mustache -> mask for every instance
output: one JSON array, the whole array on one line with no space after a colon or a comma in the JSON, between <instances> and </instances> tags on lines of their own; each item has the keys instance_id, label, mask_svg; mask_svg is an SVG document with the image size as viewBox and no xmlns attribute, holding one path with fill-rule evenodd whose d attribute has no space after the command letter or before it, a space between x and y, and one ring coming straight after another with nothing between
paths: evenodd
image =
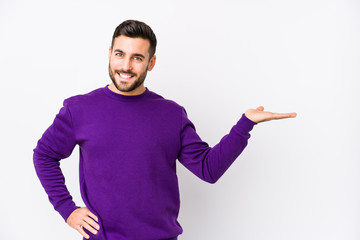
<instances>
[{"instance_id":1,"label":"mustache","mask_svg":"<svg viewBox=\"0 0 360 240\"><path fill-rule=\"evenodd\" d=\"M131 71L116 70L115 70L115 73L119 74L117 73L122 73L126 74L137 75Z\"/></svg>"}]
</instances>

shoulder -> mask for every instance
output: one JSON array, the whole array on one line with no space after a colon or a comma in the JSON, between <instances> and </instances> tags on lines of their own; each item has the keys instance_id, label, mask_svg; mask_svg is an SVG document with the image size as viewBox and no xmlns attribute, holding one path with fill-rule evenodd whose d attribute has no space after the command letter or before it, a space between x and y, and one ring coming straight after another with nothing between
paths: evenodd
<instances>
[{"instance_id":1,"label":"shoulder","mask_svg":"<svg viewBox=\"0 0 360 240\"><path fill-rule=\"evenodd\" d=\"M156 111L156 110L161 113L171 115L177 118L181 118L184 112L185 112L185 108L178 103L173 100L165 98L162 96L156 93L150 91L150 98L152 102L153 110Z\"/></svg>"},{"instance_id":2,"label":"shoulder","mask_svg":"<svg viewBox=\"0 0 360 240\"><path fill-rule=\"evenodd\" d=\"M91 102L95 102L99 100L103 95L103 88L99 88L94 90L93 90L90 92L83 94L81 94L75 95L65 99L63 104L65 105L63 106L79 106L90 103Z\"/></svg>"},{"instance_id":3,"label":"shoulder","mask_svg":"<svg viewBox=\"0 0 360 240\"><path fill-rule=\"evenodd\" d=\"M161 104L162 104L174 107L175 108L182 108L182 106L173 100L166 98L165 98L162 96L154 92L150 91L150 99L153 101L155 101Z\"/></svg>"}]
</instances>

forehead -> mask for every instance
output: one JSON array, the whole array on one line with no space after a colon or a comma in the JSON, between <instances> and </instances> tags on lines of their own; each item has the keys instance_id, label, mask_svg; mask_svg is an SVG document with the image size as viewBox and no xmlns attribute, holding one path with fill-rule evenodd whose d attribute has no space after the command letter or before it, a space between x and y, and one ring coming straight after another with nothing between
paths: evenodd
<instances>
[{"instance_id":1,"label":"forehead","mask_svg":"<svg viewBox=\"0 0 360 240\"><path fill-rule=\"evenodd\" d=\"M113 47L113 51L118 50L120 50L126 53L130 54L134 54L139 53L144 55L149 53L150 44L149 40L141 38L132 38L122 35L120 35L114 39Z\"/></svg>"}]
</instances>

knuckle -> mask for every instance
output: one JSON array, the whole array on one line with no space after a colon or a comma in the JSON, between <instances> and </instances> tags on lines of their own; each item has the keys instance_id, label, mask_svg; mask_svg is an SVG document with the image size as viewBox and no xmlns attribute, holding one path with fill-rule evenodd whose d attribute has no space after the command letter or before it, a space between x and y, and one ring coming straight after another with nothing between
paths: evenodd
<instances>
[{"instance_id":1,"label":"knuckle","mask_svg":"<svg viewBox=\"0 0 360 240\"><path fill-rule=\"evenodd\" d=\"M82 231L82 229L80 225L76 225L75 227L74 225L74 229L75 229L80 232Z\"/></svg>"}]
</instances>

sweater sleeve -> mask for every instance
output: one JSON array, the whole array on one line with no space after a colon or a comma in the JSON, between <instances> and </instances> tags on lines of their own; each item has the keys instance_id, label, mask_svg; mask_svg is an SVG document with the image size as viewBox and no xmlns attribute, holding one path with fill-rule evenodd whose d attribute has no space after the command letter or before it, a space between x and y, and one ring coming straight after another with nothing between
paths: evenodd
<instances>
[{"instance_id":1,"label":"sweater sleeve","mask_svg":"<svg viewBox=\"0 0 360 240\"><path fill-rule=\"evenodd\" d=\"M215 183L225 172L241 153L245 148L250 137L249 131L250 132L256 124L250 120L243 114L240 120L232 128L228 134L223 137L218 144L213 147L209 147L207 143L201 140L197 133L194 125L188 118L185 109L183 109L182 116L181 139L181 148L178 159L184 166L201 179L210 183Z\"/></svg>"},{"instance_id":2,"label":"sweater sleeve","mask_svg":"<svg viewBox=\"0 0 360 240\"><path fill-rule=\"evenodd\" d=\"M66 221L68 217L77 207L73 201L71 196L65 184L65 179L60 167L60 160L70 156L76 144L75 135L73 129L69 107L69 102L65 99L64 105L56 116L51 126L45 131L34 150L33 159L34 164L37 175L48 196L51 203L64 219Z\"/></svg>"}]
</instances>

